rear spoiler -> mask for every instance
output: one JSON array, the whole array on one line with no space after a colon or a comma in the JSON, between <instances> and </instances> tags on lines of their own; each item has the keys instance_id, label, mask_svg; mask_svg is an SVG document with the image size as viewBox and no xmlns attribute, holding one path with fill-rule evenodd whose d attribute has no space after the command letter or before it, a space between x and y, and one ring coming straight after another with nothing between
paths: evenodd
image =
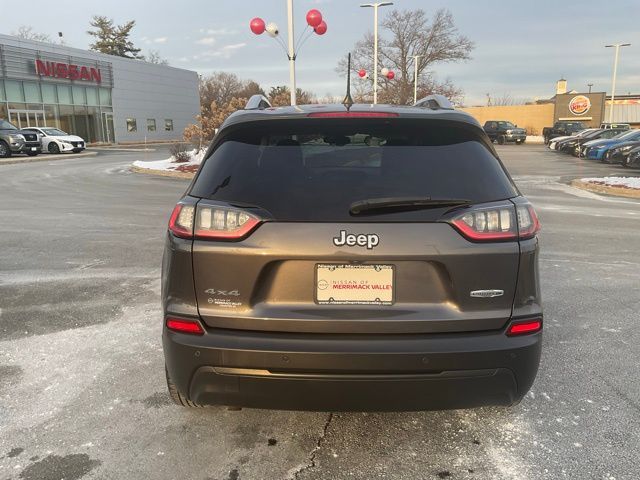
<instances>
[{"instance_id":1,"label":"rear spoiler","mask_svg":"<svg viewBox=\"0 0 640 480\"><path fill-rule=\"evenodd\" d=\"M414 107L425 108L429 108L433 110L454 110L453 104L444 95L434 94L417 101L414 105Z\"/></svg>"}]
</instances>

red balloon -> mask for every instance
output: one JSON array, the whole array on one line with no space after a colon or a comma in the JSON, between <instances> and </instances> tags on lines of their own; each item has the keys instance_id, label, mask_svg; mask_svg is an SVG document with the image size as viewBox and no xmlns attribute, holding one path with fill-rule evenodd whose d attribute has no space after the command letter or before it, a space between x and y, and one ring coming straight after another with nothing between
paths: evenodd
<instances>
[{"instance_id":1,"label":"red balloon","mask_svg":"<svg viewBox=\"0 0 640 480\"><path fill-rule=\"evenodd\" d=\"M389 80L393 80L395 76L395 73L393 71L389 71L387 75L387 77Z\"/></svg>"},{"instance_id":2,"label":"red balloon","mask_svg":"<svg viewBox=\"0 0 640 480\"><path fill-rule=\"evenodd\" d=\"M367 74L366 70L362 69L358 71L358 73L359 77L364 78Z\"/></svg>"},{"instance_id":3,"label":"red balloon","mask_svg":"<svg viewBox=\"0 0 640 480\"><path fill-rule=\"evenodd\" d=\"M315 9L313 9L308 11L306 18L308 25L312 27L317 27L321 24L322 20L322 16L321 12Z\"/></svg>"},{"instance_id":4,"label":"red balloon","mask_svg":"<svg viewBox=\"0 0 640 480\"><path fill-rule=\"evenodd\" d=\"M250 28L253 33L257 35L264 33L266 27L265 26L265 22L261 18L255 17L257 18L252 19L250 23Z\"/></svg>"},{"instance_id":5,"label":"red balloon","mask_svg":"<svg viewBox=\"0 0 640 480\"><path fill-rule=\"evenodd\" d=\"M327 29L327 25L325 21L321 21L321 23L317 26L314 29L315 33L319 35L323 35L326 33Z\"/></svg>"}]
</instances>

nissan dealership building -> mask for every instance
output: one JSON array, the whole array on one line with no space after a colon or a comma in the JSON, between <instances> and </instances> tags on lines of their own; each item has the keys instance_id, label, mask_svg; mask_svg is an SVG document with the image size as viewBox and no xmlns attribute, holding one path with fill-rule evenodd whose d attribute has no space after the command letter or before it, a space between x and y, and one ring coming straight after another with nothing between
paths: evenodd
<instances>
[{"instance_id":1,"label":"nissan dealership building","mask_svg":"<svg viewBox=\"0 0 640 480\"><path fill-rule=\"evenodd\" d=\"M181 139L184 128L194 121L199 111L198 74L192 71L58 45L27 40L0 34L0 117L8 120L19 128L42 126L56 127L69 133L81 136L88 142L121 143L164 141Z\"/></svg>"}]
</instances>

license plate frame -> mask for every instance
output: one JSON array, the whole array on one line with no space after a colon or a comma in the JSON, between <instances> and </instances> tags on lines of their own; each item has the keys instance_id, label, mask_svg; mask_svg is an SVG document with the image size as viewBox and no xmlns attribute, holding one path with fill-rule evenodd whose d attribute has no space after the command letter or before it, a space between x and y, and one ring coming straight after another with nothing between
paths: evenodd
<instances>
[{"instance_id":1,"label":"license plate frame","mask_svg":"<svg viewBox=\"0 0 640 480\"><path fill-rule=\"evenodd\" d=\"M395 304L396 298L396 266L392 264L360 264L338 263L316 263L314 270L314 302L319 305L358 306L391 306ZM332 285L359 285L355 287L328 288Z\"/></svg>"}]
</instances>

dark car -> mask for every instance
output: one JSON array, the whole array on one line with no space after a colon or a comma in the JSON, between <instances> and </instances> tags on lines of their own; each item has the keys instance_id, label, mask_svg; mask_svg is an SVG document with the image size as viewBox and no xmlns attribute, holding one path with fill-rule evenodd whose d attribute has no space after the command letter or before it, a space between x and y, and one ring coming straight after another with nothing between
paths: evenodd
<instances>
[{"instance_id":1,"label":"dark car","mask_svg":"<svg viewBox=\"0 0 640 480\"><path fill-rule=\"evenodd\" d=\"M314 105L271 109L265 99L251 99L247 108L228 117L216 135L195 178L171 214L162 268L163 338L168 388L174 402L186 406L210 404L263 408L335 411L443 409L515 404L529 391L537 372L541 350L543 320L538 275L538 220L530 203L519 193L478 122L438 96L423 101L428 108L375 105Z\"/></svg>"},{"instance_id":2,"label":"dark car","mask_svg":"<svg viewBox=\"0 0 640 480\"><path fill-rule=\"evenodd\" d=\"M558 143L557 150L565 153L569 153L575 156L581 156L583 145L590 141L610 139L627 131L626 130L610 129L598 129L582 136L578 136L562 141Z\"/></svg>"},{"instance_id":3,"label":"dark car","mask_svg":"<svg viewBox=\"0 0 640 480\"><path fill-rule=\"evenodd\" d=\"M6 120L0 119L0 158L5 158L9 157L13 154L23 153L29 156L35 156L42 152L42 144L40 138L36 133L25 130L21 130Z\"/></svg>"},{"instance_id":4,"label":"dark car","mask_svg":"<svg viewBox=\"0 0 640 480\"><path fill-rule=\"evenodd\" d=\"M640 145L628 152L628 154L624 158L622 164L624 167L635 168L640 168Z\"/></svg>"},{"instance_id":5,"label":"dark car","mask_svg":"<svg viewBox=\"0 0 640 480\"><path fill-rule=\"evenodd\" d=\"M491 141L502 145L509 142L514 142L517 144L523 144L526 140L526 132L524 129L520 128L508 121L497 121L493 120L485 122L484 126L484 130Z\"/></svg>"},{"instance_id":6,"label":"dark car","mask_svg":"<svg viewBox=\"0 0 640 480\"><path fill-rule=\"evenodd\" d=\"M544 143L548 144L552 139L563 136L571 136L585 129L586 127L582 122L576 121L556 121L552 127L544 127L543 130Z\"/></svg>"}]
</instances>

